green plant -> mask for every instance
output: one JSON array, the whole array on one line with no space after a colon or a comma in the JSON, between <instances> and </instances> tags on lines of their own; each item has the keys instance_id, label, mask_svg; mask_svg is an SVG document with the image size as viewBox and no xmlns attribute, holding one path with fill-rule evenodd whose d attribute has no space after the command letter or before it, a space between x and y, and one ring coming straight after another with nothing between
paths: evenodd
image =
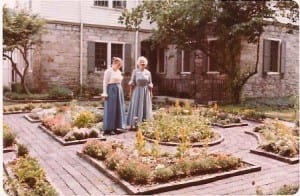
<instances>
[{"instance_id":1,"label":"green plant","mask_svg":"<svg viewBox=\"0 0 300 196\"><path fill-rule=\"evenodd\" d=\"M49 91L49 97L53 99L67 99L72 98L72 91L69 89L65 87L54 85Z\"/></svg>"},{"instance_id":2,"label":"green plant","mask_svg":"<svg viewBox=\"0 0 300 196\"><path fill-rule=\"evenodd\" d=\"M146 143L143 136L142 132L139 128L136 135L135 149L136 148L138 150L139 154L142 154L145 150L145 145Z\"/></svg>"},{"instance_id":3,"label":"green plant","mask_svg":"<svg viewBox=\"0 0 300 196\"><path fill-rule=\"evenodd\" d=\"M27 155L29 152L27 146L23 144L18 144L17 147L17 156L20 157Z\"/></svg>"},{"instance_id":4,"label":"green plant","mask_svg":"<svg viewBox=\"0 0 300 196\"><path fill-rule=\"evenodd\" d=\"M134 174L135 174L134 177L134 181L139 184L145 184L149 181L150 181L151 174L150 167L145 164L139 163L137 163L136 168L136 170Z\"/></svg>"},{"instance_id":5,"label":"green plant","mask_svg":"<svg viewBox=\"0 0 300 196\"><path fill-rule=\"evenodd\" d=\"M105 160L107 155L108 155L112 148L108 145L102 142L96 141L89 141L84 145L83 152L84 153L94 158L101 160Z\"/></svg>"},{"instance_id":6,"label":"green plant","mask_svg":"<svg viewBox=\"0 0 300 196\"><path fill-rule=\"evenodd\" d=\"M279 189L276 193L276 195L292 195L296 194L299 189L299 185L283 185L283 186L279 188Z\"/></svg>"},{"instance_id":7,"label":"green plant","mask_svg":"<svg viewBox=\"0 0 300 196\"><path fill-rule=\"evenodd\" d=\"M177 156L181 157L185 157L184 156L188 150L191 146L190 144L189 137L187 134L186 129L183 128L180 133L180 142L177 148Z\"/></svg>"},{"instance_id":8,"label":"green plant","mask_svg":"<svg viewBox=\"0 0 300 196\"><path fill-rule=\"evenodd\" d=\"M87 128L91 127L92 124L96 122L96 118L94 114L92 112L88 111L83 111L81 112L77 115L75 117L73 121L73 126L75 126L79 128Z\"/></svg>"},{"instance_id":9,"label":"green plant","mask_svg":"<svg viewBox=\"0 0 300 196\"><path fill-rule=\"evenodd\" d=\"M21 158L20 158L17 162L15 166L15 173L18 178L21 181L19 182L25 183L31 188L35 187L36 183L39 181L40 181L45 178L45 174L41 167L36 159L28 156L26 156Z\"/></svg>"},{"instance_id":10,"label":"green plant","mask_svg":"<svg viewBox=\"0 0 300 196\"><path fill-rule=\"evenodd\" d=\"M58 194L54 188L48 183L44 181L38 181L36 184L36 186L33 192L33 195L37 195L50 196L58 196Z\"/></svg>"},{"instance_id":11,"label":"green plant","mask_svg":"<svg viewBox=\"0 0 300 196\"><path fill-rule=\"evenodd\" d=\"M155 181L160 182L166 182L170 180L174 175L174 174L173 170L169 167L165 167L167 168L160 168L156 169L154 173L154 177Z\"/></svg>"},{"instance_id":12,"label":"green plant","mask_svg":"<svg viewBox=\"0 0 300 196\"><path fill-rule=\"evenodd\" d=\"M31 103L28 104L26 104L24 108L25 110L29 110L30 111L36 107Z\"/></svg>"},{"instance_id":13,"label":"green plant","mask_svg":"<svg viewBox=\"0 0 300 196\"><path fill-rule=\"evenodd\" d=\"M12 92L18 93L21 94L19 93L24 93L25 92L23 86L19 83L13 83L11 84Z\"/></svg>"},{"instance_id":14,"label":"green plant","mask_svg":"<svg viewBox=\"0 0 300 196\"><path fill-rule=\"evenodd\" d=\"M121 178L127 181L133 181L133 178L134 180L137 164L135 161L130 161L130 160L126 162L125 161L122 165L118 165L117 170L117 172Z\"/></svg>"},{"instance_id":15,"label":"green plant","mask_svg":"<svg viewBox=\"0 0 300 196\"><path fill-rule=\"evenodd\" d=\"M16 136L10 129L8 125L4 123L3 126L3 144L4 148L11 146L12 146L15 141Z\"/></svg>"},{"instance_id":16,"label":"green plant","mask_svg":"<svg viewBox=\"0 0 300 196\"><path fill-rule=\"evenodd\" d=\"M7 94L6 93L11 91L11 89L7 86L4 85L3 88L3 95Z\"/></svg>"},{"instance_id":17,"label":"green plant","mask_svg":"<svg viewBox=\"0 0 300 196\"><path fill-rule=\"evenodd\" d=\"M71 125L68 123L59 123L59 122L53 126L51 130L52 130L55 135L63 137L70 131L71 131Z\"/></svg>"}]
</instances>

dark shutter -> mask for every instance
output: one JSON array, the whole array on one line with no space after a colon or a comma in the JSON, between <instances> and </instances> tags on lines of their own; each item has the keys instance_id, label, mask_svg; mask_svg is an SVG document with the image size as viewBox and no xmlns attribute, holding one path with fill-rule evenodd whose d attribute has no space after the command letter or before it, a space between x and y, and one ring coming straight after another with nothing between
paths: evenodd
<instances>
[{"instance_id":1,"label":"dark shutter","mask_svg":"<svg viewBox=\"0 0 300 196\"><path fill-rule=\"evenodd\" d=\"M286 42L283 40L282 39L281 46L281 55L280 68L280 72L282 78L283 76L285 71L286 61Z\"/></svg>"},{"instance_id":2,"label":"dark shutter","mask_svg":"<svg viewBox=\"0 0 300 196\"><path fill-rule=\"evenodd\" d=\"M176 56L177 56L176 68L176 72L179 73L181 73L182 69L182 51L181 50L177 50Z\"/></svg>"},{"instance_id":3,"label":"dark shutter","mask_svg":"<svg viewBox=\"0 0 300 196\"><path fill-rule=\"evenodd\" d=\"M194 73L195 71L195 51L191 51L190 54L190 72Z\"/></svg>"},{"instance_id":4,"label":"dark shutter","mask_svg":"<svg viewBox=\"0 0 300 196\"><path fill-rule=\"evenodd\" d=\"M87 67L88 73L94 72L95 68L95 42L88 42L87 51Z\"/></svg>"},{"instance_id":5,"label":"dark shutter","mask_svg":"<svg viewBox=\"0 0 300 196\"><path fill-rule=\"evenodd\" d=\"M262 68L263 72L263 75L266 75L267 72L270 71L271 65L271 40L266 40L266 38L263 42L263 70Z\"/></svg>"},{"instance_id":6,"label":"dark shutter","mask_svg":"<svg viewBox=\"0 0 300 196\"><path fill-rule=\"evenodd\" d=\"M124 60L125 60L124 64L125 68L124 66L124 72L127 73L131 73L132 69L131 70L132 64L131 51L132 45L130 44L125 44L125 55Z\"/></svg>"}]
</instances>

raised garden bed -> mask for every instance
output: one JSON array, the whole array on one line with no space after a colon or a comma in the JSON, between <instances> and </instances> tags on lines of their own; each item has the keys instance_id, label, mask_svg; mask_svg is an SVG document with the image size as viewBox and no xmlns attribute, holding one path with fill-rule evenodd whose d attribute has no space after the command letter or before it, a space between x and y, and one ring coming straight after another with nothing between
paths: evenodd
<instances>
[{"instance_id":1,"label":"raised garden bed","mask_svg":"<svg viewBox=\"0 0 300 196\"><path fill-rule=\"evenodd\" d=\"M23 116L25 117L24 118L28 120L29 122L33 123L37 123L41 122L41 119L37 118L39 119L32 118L30 115L29 113L29 115L27 114Z\"/></svg>"},{"instance_id":2,"label":"raised garden bed","mask_svg":"<svg viewBox=\"0 0 300 196\"><path fill-rule=\"evenodd\" d=\"M253 109L247 109L242 111L240 112L242 113L240 113L242 117L242 119L255 122L259 123L263 123L266 117L265 113L257 111Z\"/></svg>"},{"instance_id":3,"label":"raised garden bed","mask_svg":"<svg viewBox=\"0 0 300 196\"><path fill-rule=\"evenodd\" d=\"M11 111L3 112L4 115L15 114L20 114L29 113L32 111L28 110L21 110L19 111Z\"/></svg>"},{"instance_id":4,"label":"raised garden bed","mask_svg":"<svg viewBox=\"0 0 300 196\"><path fill-rule=\"evenodd\" d=\"M271 121L262 126L257 127L252 131L246 131L245 133L249 134L253 136L258 140L259 146L255 149L251 149L249 152L268 157L281 161L292 164L299 162L299 128L294 128L286 126L282 123L277 121Z\"/></svg>"},{"instance_id":5,"label":"raised garden bed","mask_svg":"<svg viewBox=\"0 0 300 196\"><path fill-rule=\"evenodd\" d=\"M44 126L43 125L39 125L39 128L46 133L55 140L61 144L65 146L70 145L82 144L88 142L86 141L95 140L102 140L102 141L106 140L106 138L102 136L100 137L89 138L85 139L69 141L64 140L62 137L56 135L50 130Z\"/></svg>"},{"instance_id":6,"label":"raised garden bed","mask_svg":"<svg viewBox=\"0 0 300 196\"><path fill-rule=\"evenodd\" d=\"M214 181L261 170L261 167L252 164L231 156L222 154L212 154L188 156L187 157L177 158L173 155L160 156L155 158L151 155L134 155L135 151L131 152L127 152L117 145L113 144L105 144L101 147L100 143L86 143L82 152L77 152L78 157L79 156L98 169L121 186L130 194L155 194L176 189L202 184L209 183ZM217 167L213 165L217 163ZM111 145L111 148L106 146Z\"/></svg>"},{"instance_id":7,"label":"raised garden bed","mask_svg":"<svg viewBox=\"0 0 300 196\"><path fill-rule=\"evenodd\" d=\"M285 157L278 154L277 154L263 150L261 147L258 147L254 149L250 149L250 151L251 153L267 157L271 158L284 162L291 164L294 164L299 162L299 156L293 158L291 157ZM258 133L256 133L252 131L245 131L245 133L253 136L257 139L260 144L262 143L262 140Z\"/></svg>"},{"instance_id":8,"label":"raised garden bed","mask_svg":"<svg viewBox=\"0 0 300 196\"><path fill-rule=\"evenodd\" d=\"M9 152L15 151L15 145L17 141L16 142L16 137L15 133L13 133L8 125L4 123L3 126L3 151L4 153Z\"/></svg>"},{"instance_id":9,"label":"raised garden bed","mask_svg":"<svg viewBox=\"0 0 300 196\"><path fill-rule=\"evenodd\" d=\"M206 143L205 141L191 143L191 147L198 147L211 146L219 144L224 141L224 138L222 134L215 131L214 132L216 136L215 140L210 141ZM173 146L177 146L181 144L177 142L167 142L160 141L158 142L160 145ZM154 142L157 140L149 138L146 136L145 135L145 140L152 143L156 143Z\"/></svg>"},{"instance_id":10,"label":"raised garden bed","mask_svg":"<svg viewBox=\"0 0 300 196\"><path fill-rule=\"evenodd\" d=\"M29 156L28 154L23 157L18 157L10 161L3 164L4 170L8 180L4 183L4 187L8 195L50 195L55 196L59 194L53 184L36 159Z\"/></svg>"}]
</instances>

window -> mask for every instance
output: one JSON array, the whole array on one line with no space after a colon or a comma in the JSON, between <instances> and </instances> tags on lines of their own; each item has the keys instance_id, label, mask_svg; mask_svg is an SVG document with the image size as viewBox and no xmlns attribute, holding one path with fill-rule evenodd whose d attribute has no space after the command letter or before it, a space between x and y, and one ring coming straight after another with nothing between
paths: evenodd
<instances>
[{"instance_id":1,"label":"window","mask_svg":"<svg viewBox=\"0 0 300 196\"><path fill-rule=\"evenodd\" d=\"M207 59L207 71L210 72L219 72L218 60L218 56L216 40L208 40L209 54L210 52L210 54Z\"/></svg>"},{"instance_id":2,"label":"window","mask_svg":"<svg viewBox=\"0 0 300 196\"><path fill-rule=\"evenodd\" d=\"M113 56L114 57L118 57L122 58L124 62L124 66L122 68L122 71L128 73L126 72L131 72L130 68L131 66L131 44L120 43L104 42L88 42L87 53L87 61L88 73L91 73L104 70L108 68L111 64ZM125 66L126 64L128 67Z\"/></svg>"},{"instance_id":3,"label":"window","mask_svg":"<svg viewBox=\"0 0 300 196\"><path fill-rule=\"evenodd\" d=\"M107 68L107 43L95 43L95 71L98 71L103 70Z\"/></svg>"},{"instance_id":4,"label":"window","mask_svg":"<svg viewBox=\"0 0 300 196\"><path fill-rule=\"evenodd\" d=\"M179 50L177 52L177 67L178 73L190 73L192 70L193 63L192 59L193 59L192 55L193 53L189 51Z\"/></svg>"},{"instance_id":5,"label":"window","mask_svg":"<svg viewBox=\"0 0 300 196\"><path fill-rule=\"evenodd\" d=\"M94 6L104 7L108 7L108 0L94 0Z\"/></svg>"},{"instance_id":6,"label":"window","mask_svg":"<svg viewBox=\"0 0 300 196\"><path fill-rule=\"evenodd\" d=\"M119 57L123 59L123 44L111 44L111 59L114 57Z\"/></svg>"},{"instance_id":7,"label":"window","mask_svg":"<svg viewBox=\"0 0 300 196\"><path fill-rule=\"evenodd\" d=\"M164 48L160 48L157 50L158 62L158 72L161 73L165 73L165 53Z\"/></svg>"},{"instance_id":8,"label":"window","mask_svg":"<svg viewBox=\"0 0 300 196\"><path fill-rule=\"evenodd\" d=\"M282 73L284 72L285 56L285 42L281 40L277 39L264 39L263 46L263 72L266 73L274 72L277 73Z\"/></svg>"},{"instance_id":9,"label":"window","mask_svg":"<svg viewBox=\"0 0 300 196\"><path fill-rule=\"evenodd\" d=\"M122 9L126 8L126 1L125 0L121 1L113 0L113 8L117 8Z\"/></svg>"}]
</instances>

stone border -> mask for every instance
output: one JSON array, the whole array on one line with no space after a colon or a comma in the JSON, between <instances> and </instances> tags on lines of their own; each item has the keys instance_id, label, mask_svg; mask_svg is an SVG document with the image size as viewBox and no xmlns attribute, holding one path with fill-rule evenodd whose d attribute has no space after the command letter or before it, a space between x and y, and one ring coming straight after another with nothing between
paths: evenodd
<instances>
[{"instance_id":1,"label":"stone border","mask_svg":"<svg viewBox=\"0 0 300 196\"><path fill-rule=\"evenodd\" d=\"M110 178L117 183L123 188L130 194L143 194L141 195L150 194L155 194L173 190L196 185L204 184L212 182L230 177L249 173L258 171L262 170L260 166L256 166L250 163L244 161L242 162L251 165L245 168L233 170L231 171L213 174L205 177L201 176L196 176L192 179L187 180L183 180L179 182L171 182L152 186L152 187L143 188L134 186L128 182L119 178L117 174L107 168L102 162L90 157L81 152L77 151L77 155L92 165Z\"/></svg>"},{"instance_id":2,"label":"stone border","mask_svg":"<svg viewBox=\"0 0 300 196\"><path fill-rule=\"evenodd\" d=\"M244 126L248 126L248 123L233 123L226 125L225 125L218 123L212 123L213 126L217 126L223 128L239 127Z\"/></svg>"},{"instance_id":3,"label":"stone border","mask_svg":"<svg viewBox=\"0 0 300 196\"><path fill-rule=\"evenodd\" d=\"M267 157L281 161L286 163L293 164L298 163L299 161L299 156L294 158L285 157L277 154L275 153L269 152L262 149L258 147L255 148L257 149L250 149L250 151L251 153ZM245 131L245 133L253 136L257 139L259 144L262 144L262 140L259 134L252 131Z\"/></svg>"},{"instance_id":4,"label":"stone border","mask_svg":"<svg viewBox=\"0 0 300 196\"><path fill-rule=\"evenodd\" d=\"M206 145L211 146L219 144L224 141L224 137L223 136L220 132L214 131L214 132L219 134L220 136L221 137L213 141L208 143L208 144ZM160 145L173 146L178 146L179 144L180 143L172 142L159 142ZM191 147L201 147L205 146L205 142L194 142L196 143L191 143ZM157 140L152 139L148 137L144 136L145 140L149 142L153 143Z\"/></svg>"},{"instance_id":5,"label":"stone border","mask_svg":"<svg viewBox=\"0 0 300 196\"><path fill-rule=\"evenodd\" d=\"M246 117L242 117L243 120L252 121L253 122L260 123L264 123L264 119L262 120L253 119Z\"/></svg>"},{"instance_id":6,"label":"stone border","mask_svg":"<svg viewBox=\"0 0 300 196\"><path fill-rule=\"evenodd\" d=\"M39 125L38 127L47 134L55 140L64 146L80 144L86 143L88 141L94 140L98 140L105 141L106 139L105 137L99 138L100 137L96 138L89 138L81 140L67 141L66 141L60 137L55 135L54 133L42 125Z\"/></svg>"},{"instance_id":7,"label":"stone border","mask_svg":"<svg viewBox=\"0 0 300 196\"><path fill-rule=\"evenodd\" d=\"M28 120L29 122L33 123L37 123L41 122L41 120L33 119L27 114L23 116L25 117L24 118Z\"/></svg>"},{"instance_id":8,"label":"stone border","mask_svg":"<svg viewBox=\"0 0 300 196\"><path fill-rule=\"evenodd\" d=\"M45 100L47 99L43 100L41 100L35 99L37 100L31 99L33 100L28 100L22 99L24 100L20 100L10 99L8 98L4 101L7 101L17 103L43 103L52 102L50 103L55 102L68 102L73 100L71 99L56 99L58 100L51 99Z\"/></svg>"},{"instance_id":9,"label":"stone border","mask_svg":"<svg viewBox=\"0 0 300 196\"><path fill-rule=\"evenodd\" d=\"M32 112L30 111L15 111L13 112L3 112L3 115L18 114L23 114Z\"/></svg>"},{"instance_id":10,"label":"stone border","mask_svg":"<svg viewBox=\"0 0 300 196\"><path fill-rule=\"evenodd\" d=\"M16 151L16 150L15 146L13 146L9 147L3 148L3 153L6 153Z\"/></svg>"},{"instance_id":11,"label":"stone border","mask_svg":"<svg viewBox=\"0 0 300 196\"><path fill-rule=\"evenodd\" d=\"M103 110L105 108L102 106L98 106L100 107L95 107L96 109Z\"/></svg>"}]
</instances>

